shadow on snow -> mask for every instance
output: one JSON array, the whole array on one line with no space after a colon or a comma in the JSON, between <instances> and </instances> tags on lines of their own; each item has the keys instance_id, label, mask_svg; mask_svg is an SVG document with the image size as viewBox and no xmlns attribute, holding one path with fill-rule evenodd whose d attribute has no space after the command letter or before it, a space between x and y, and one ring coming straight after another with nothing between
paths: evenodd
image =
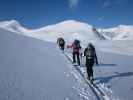
<instances>
[{"instance_id":1,"label":"shadow on snow","mask_svg":"<svg viewBox=\"0 0 133 100\"><path fill-rule=\"evenodd\" d=\"M133 76L133 72L129 72L123 73L115 72L115 75L108 76L95 78L94 80L100 80L95 84L103 83L107 83L111 80L115 78L122 77L126 77Z\"/></svg>"},{"instance_id":2,"label":"shadow on snow","mask_svg":"<svg viewBox=\"0 0 133 100\"><path fill-rule=\"evenodd\" d=\"M99 63L101 64L95 66L100 67L108 67L117 66L117 64L109 64Z\"/></svg>"},{"instance_id":3,"label":"shadow on snow","mask_svg":"<svg viewBox=\"0 0 133 100\"><path fill-rule=\"evenodd\" d=\"M118 65L116 64L101 64L103 63L96 65L93 66L96 67L114 67ZM86 65L81 63L81 67L86 67L84 66Z\"/></svg>"}]
</instances>

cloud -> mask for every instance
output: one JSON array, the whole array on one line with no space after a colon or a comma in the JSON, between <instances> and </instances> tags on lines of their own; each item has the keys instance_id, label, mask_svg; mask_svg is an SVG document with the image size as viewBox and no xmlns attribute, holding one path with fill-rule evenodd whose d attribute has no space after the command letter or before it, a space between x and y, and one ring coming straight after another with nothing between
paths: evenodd
<instances>
[{"instance_id":1,"label":"cloud","mask_svg":"<svg viewBox=\"0 0 133 100\"><path fill-rule=\"evenodd\" d=\"M106 8L111 6L114 0L98 0L100 3L102 7L102 8Z\"/></svg>"},{"instance_id":2,"label":"cloud","mask_svg":"<svg viewBox=\"0 0 133 100\"><path fill-rule=\"evenodd\" d=\"M127 4L130 0L98 0L100 3L102 7L103 8L107 8L113 6L118 6Z\"/></svg>"},{"instance_id":3,"label":"cloud","mask_svg":"<svg viewBox=\"0 0 133 100\"><path fill-rule=\"evenodd\" d=\"M112 5L112 1L110 0L104 0L102 7L105 8L106 8Z\"/></svg>"},{"instance_id":4,"label":"cloud","mask_svg":"<svg viewBox=\"0 0 133 100\"><path fill-rule=\"evenodd\" d=\"M103 21L104 20L104 16L102 16L98 18L98 21Z\"/></svg>"},{"instance_id":5,"label":"cloud","mask_svg":"<svg viewBox=\"0 0 133 100\"><path fill-rule=\"evenodd\" d=\"M79 0L68 0L69 6L70 8L74 8L75 7L79 4Z\"/></svg>"}]
</instances>

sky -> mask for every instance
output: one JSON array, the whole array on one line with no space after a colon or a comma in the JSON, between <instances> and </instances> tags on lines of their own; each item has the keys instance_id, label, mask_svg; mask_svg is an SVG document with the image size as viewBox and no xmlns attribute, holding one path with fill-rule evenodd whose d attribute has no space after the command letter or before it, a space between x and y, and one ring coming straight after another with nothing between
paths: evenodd
<instances>
[{"instance_id":1,"label":"sky","mask_svg":"<svg viewBox=\"0 0 133 100\"><path fill-rule=\"evenodd\" d=\"M75 20L87 23L96 27L113 27L121 24L128 25L133 25L133 0L0 0L0 21L8 20L12 20L13 19L17 20L24 26L30 28L38 28L49 25L58 23L59 22L67 20Z\"/></svg>"}]
</instances>

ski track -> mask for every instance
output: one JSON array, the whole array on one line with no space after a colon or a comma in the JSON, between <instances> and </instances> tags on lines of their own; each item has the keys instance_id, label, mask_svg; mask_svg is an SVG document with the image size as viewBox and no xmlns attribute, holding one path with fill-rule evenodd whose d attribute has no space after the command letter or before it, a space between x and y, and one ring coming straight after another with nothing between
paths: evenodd
<instances>
[{"instance_id":1,"label":"ski track","mask_svg":"<svg viewBox=\"0 0 133 100\"><path fill-rule=\"evenodd\" d=\"M100 89L100 91L104 93L105 96L101 99L106 100L119 100L119 98L115 96L112 90L111 89L110 87L109 89L107 85L103 83L98 83L100 84L96 85L97 88L98 86L99 90L98 89L97 90L94 86L93 88L95 88L95 90L99 95L98 91L99 92ZM85 77L87 75L86 70L86 68L82 66L82 67L77 66L84 75L85 73ZM87 96L86 98L86 95L84 92L78 91L81 92L80 95L80 96L85 98L87 99L85 100L89 100ZM66 54L69 58L71 61L72 59L70 52L69 50L69 54L67 51ZM83 81L82 80L78 79L81 77L77 77L74 73L75 78L78 80L80 80L79 82ZM81 64L83 62L82 60Z\"/></svg>"},{"instance_id":2,"label":"ski track","mask_svg":"<svg viewBox=\"0 0 133 100\"><path fill-rule=\"evenodd\" d=\"M90 91L90 89L88 85L84 83L84 81L81 75L75 70L74 65L73 67L70 61L67 62L69 62L68 66L70 69L70 75L71 73L74 77L76 81L75 85L72 87L74 90L78 92L78 96L80 97L80 100L97 100L96 96L94 95L93 91Z\"/></svg>"},{"instance_id":3,"label":"ski track","mask_svg":"<svg viewBox=\"0 0 133 100\"><path fill-rule=\"evenodd\" d=\"M90 86L88 87L89 89L92 88L92 91L95 95L97 99L97 100L101 100L99 96L98 97L99 92L98 95L96 91L94 91L96 90L91 87ZM79 73L80 74L80 78L82 78L83 80L81 81L87 82L86 79L85 81L82 75ZM71 63L71 58L69 57L67 57L66 53L65 55L69 60ZM75 69L75 68L74 67L74 69ZM76 78L77 78L77 77L76 76ZM78 80L79 80L79 79L78 78ZM81 97L81 94L80 95ZM83 95L82 94L82 96L83 96ZM95 99L94 98L94 100L95 100ZM90 87L90 88L89 88L89 87Z\"/></svg>"}]
</instances>

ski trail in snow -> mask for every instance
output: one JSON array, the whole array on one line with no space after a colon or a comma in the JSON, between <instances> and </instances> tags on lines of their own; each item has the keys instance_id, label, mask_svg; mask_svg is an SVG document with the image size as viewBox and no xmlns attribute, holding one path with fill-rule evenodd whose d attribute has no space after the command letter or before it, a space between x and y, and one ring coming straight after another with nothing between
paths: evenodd
<instances>
[{"instance_id":1,"label":"ski trail in snow","mask_svg":"<svg viewBox=\"0 0 133 100\"><path fill-rule=\"evenodd\" d=\"M69 67L71 71L68 73L64 72L64 74L68 77L69 77L71 73L73 75L76 82L75 84L72 88L77 92L79 97L80 97L80 100L95 100L95 99L91 94L89 91L89 89L88 85L84 84L82 79L80 75L71 64L67 59L68 63L68 67ZM65 56L64 55L64 54L61 53L65 53L61 51L60 54L61 55ZM65 100L69 100L69 98L65 98ZM90 99L91 98L93 99Z\"/></svg>"},{"instance_id":2,"label":"ski trail in snow","mask_svg":"<svg viewBox=\"0 0 133 100\"><path fill-rule=\"evenodd\" d=\"M72 74L74 77L76 81L75 85L72 87L74 90L78 92L78 96L82 99L80 100L97 100L94 94L92 95L90 95L94 92L91 91L90 93L90 89L88 85L84 84L84 81L80 74L75 70L74 66L72 66L70 62L69 63L68 59L66 59L68 62L68 66L70 69L71 70L69 74ZM65 74L67 75L66 72ZM100 100L99 98L98 100Z\"/></svg>"},{"instance_id":3,"label":"ski trail in snow","mask_svg":"<svg viewBox=\"0 0 133 100\"><path fill-rule=\"evenodd\" d=\"M80 74L84 82L86 82L89 86L95 95L97 99L98 100L102 100L100 98L102 97L98 96L100 94L97 92L96 91L90 84L89 82L88 84L88 81L84 79L84 77L82 73L83 72L78 73ZM70 57L66 54L64 53L66 57L67 57L70 62L72 62L71 57ZM81 70L77 70L77 72L79 71ZM75 68L76 70L76 67Z\"/></svg>"},{"instance_id":4,"label":"ski trail in snow","mask_svg":"<svg viewBox=\"0 0 133 100\"><path fill-rule=\"evenodd\" d=\"M90 95L89 89L88 91L89 87L88 86L83 84L83 81L80 75L79 76L79 72L78 74L75 70L72 70L71 73L71 75L72 73L75 78L77 82L76 86L73 86L72 88L77 91L79 96L84 100L96 100L94 99L89 99L93 97ZM82 88L81 89L81 87L82 87Z\"/></svg>"},{"instance_id":5,"label":"ski trail in snow","mask_svg":"<svg viewBox=\"0 0 133 100\"><path fill-rule=\"evenodd\" d=\"M106 100L119 100L118 96L117 98L115 97L114 96L113 91L110 89L104 84L100 83L99 85L94 85L93 89L94 87L97 92L101 91L104 95L103 99ZM86 69L82 67L82 68L78 66L76 66L80 69L81 73L84 73L84 75L86 71L84 70ZM71 56L69 54L65 54L68 56L69 60L71 60ZM81 97L83 94L80 94ZM98 89L98 90L97 91L97 89Z\"/></svg>"}]
</instances>

